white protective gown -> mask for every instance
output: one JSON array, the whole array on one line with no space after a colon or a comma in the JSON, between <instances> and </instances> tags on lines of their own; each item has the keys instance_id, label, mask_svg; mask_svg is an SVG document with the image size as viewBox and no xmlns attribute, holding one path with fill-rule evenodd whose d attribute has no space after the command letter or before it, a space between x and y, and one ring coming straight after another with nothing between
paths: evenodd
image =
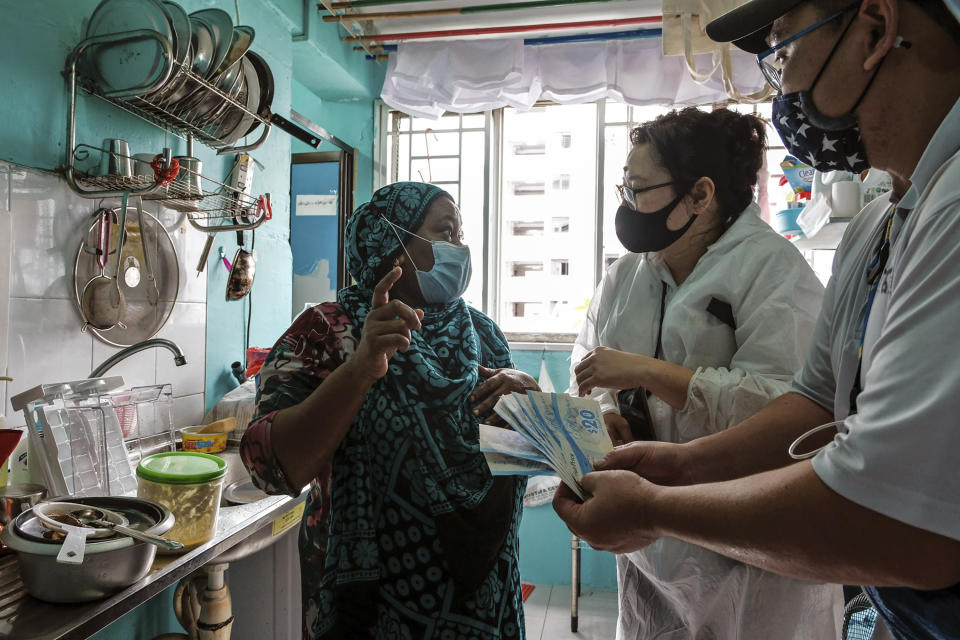
<instances>
[{"instance_id":1,"label":"white protective gown","mask_svg":"<svg viewBox=\"0 0 960 640\"><path fill-rule=\"evenodd\" d=\"M800 253L759 218L759 208L752 203L731 227L709 248L685 282L678 288L665 264L654 254L627 254L610 267L594 295L572 354L572 369L593 347L602 346L653 357L656 345L663 282L667 287L662 336L662 359L695 370L683 409L677 410L653 395L648 402L658 440L681 443L734 426L789 389L792 376L800 368L819 310L824 289ZM843 606L841 587L803 582L763 571L677 539L663 538L643 551L617 556L620 609L617 640L774 640L834 640L839 636ZM706 311L713 298L730 305L736 330ZM617 409L616 396L605 390L593 391L605 412ZM576 379L571 375L571 393L576 393Z\"/></svg>"}]
</instances>

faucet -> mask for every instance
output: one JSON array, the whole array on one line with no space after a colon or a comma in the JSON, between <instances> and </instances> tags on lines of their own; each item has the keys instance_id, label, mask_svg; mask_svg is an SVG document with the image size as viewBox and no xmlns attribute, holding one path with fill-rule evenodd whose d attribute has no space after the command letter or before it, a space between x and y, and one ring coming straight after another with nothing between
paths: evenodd
<instances>
[{"instance_id":1,"label":"faucet","mask_svg":"<svg viewBox=\"0 0 960 640\"><path fill-rule=\"evenodd\" d=\"M182 366L186 364L186 359L178 345L170 340L158 338L146 340L136 343L121 350L109 357L98 366L89 374L88 378L95 378L99 377L109 369L127 357L151 347L165 347L173 353L176 366Z\"/></svg>"}]
</instances>

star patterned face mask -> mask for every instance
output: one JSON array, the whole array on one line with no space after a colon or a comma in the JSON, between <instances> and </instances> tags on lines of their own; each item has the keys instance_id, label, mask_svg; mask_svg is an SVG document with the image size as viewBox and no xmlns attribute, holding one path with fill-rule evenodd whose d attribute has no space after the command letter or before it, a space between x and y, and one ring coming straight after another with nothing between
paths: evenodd
<instances>
[{"instance_id":1,"label":"star patterned face mask","mask_svg":"<svg viewBox=\"0 0 960 640\"><path fill-rule=\"evenodd\" d=\"M873 74L852 108L847 114L835 117L825 115L815 105L812 96L815 87L850 27L855 21L855 17L846 26L821 67L809 89L785 95L779 95L773 100L772 109L773 123L790 153L819 171L845 171L859 173L870 167L857 118L854 113L868 92L881 68L885 57L878 64ZM898 36L896 47L909 48L910 44Z\"/></svg>"},{"instance_id":2,"label":"star patterned face mask","mask_svg":"<svg viewBox=\"0 0 960 640\"><path fill-rule=\"evenodd\" d=\"M773 102L773 123L790 153L820 172L845 171L859 173L869 167L858 123L853 116L831 119L822 115L813 104L809 90L777 97ZM812 124L816 121L832 121L844 121L840 128L828 128Z\"/></svg>"}]
</instances>

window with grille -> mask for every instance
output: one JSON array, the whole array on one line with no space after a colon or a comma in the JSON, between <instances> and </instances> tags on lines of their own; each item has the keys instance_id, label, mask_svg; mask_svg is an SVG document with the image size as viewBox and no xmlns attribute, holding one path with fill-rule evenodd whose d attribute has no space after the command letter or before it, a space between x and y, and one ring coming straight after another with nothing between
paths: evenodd
<instances>
[{"instance_id":1,"label":"window with grille","mask_svg":"<svg viewBox=\"0 0 960 640\"><path fill-rule=\"evenodd\" d=\"M471 249L475 275L465 296L469 304L490 314L508 335L536 336L542 340L573 341L602 272L626 252L617 239L614 227L615 214L620 202L615 186L623 180L623 166L630 148L629 133L634 126L672 110L666 106L632 106L609 102L574 105L541 105L524 112L508 108L482 114L449 114L437 121L420 120L395 112L389 113L386 135L386 179L429 181L448 190L460 206L464 222L464 239ZM768 145L764 170L758 186L758 199L767 212L785 208L785 190L778 185L783 175L779 165L786 153L772 125L767 127ZM721 105L741 112L754 113L769 122L772 108L769 103L754 105Z\"/></svg>"}]
</instances>

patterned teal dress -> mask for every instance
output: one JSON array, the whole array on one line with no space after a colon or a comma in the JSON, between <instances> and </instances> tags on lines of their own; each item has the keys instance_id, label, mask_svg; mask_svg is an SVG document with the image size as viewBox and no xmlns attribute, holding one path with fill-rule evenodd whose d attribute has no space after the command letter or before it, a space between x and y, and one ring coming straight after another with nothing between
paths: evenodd
<instances>
[{"instance_id":1,"label":"patterned teal dress","mask_svg":"<svg viewBox=\"0 0 960 640\"><path fill-rule=\"evenodd\" d=\"M478 363L491 368L512 367L506 339L491 320L459 299L442 307L426 307L421 330L414 332L410 350L392 357L388 374L371 388L352 426L330 463L312 483L300 533L301 570L305 639L393 639L488 640L525 637L518 567L518 531L525 480L491 477L479 448L478 419L472 415L469 396L478 383ZM381 215L405 229L416 230L431 200L446 193L430 185L403 182L383 188L353 214L347 226L347 267L357 284L340 292L337 303L320 304L301 315L273 347L262 369L255 416L242 439L241 454L257 485L271 493L299 494L299 488L290 487L271 449L270 430L275 412L303 401L336 367L353 357L375 284L401 246ZM323 428L323 416L317 416L317 429Z\"/></svg>"}]
</instances>

